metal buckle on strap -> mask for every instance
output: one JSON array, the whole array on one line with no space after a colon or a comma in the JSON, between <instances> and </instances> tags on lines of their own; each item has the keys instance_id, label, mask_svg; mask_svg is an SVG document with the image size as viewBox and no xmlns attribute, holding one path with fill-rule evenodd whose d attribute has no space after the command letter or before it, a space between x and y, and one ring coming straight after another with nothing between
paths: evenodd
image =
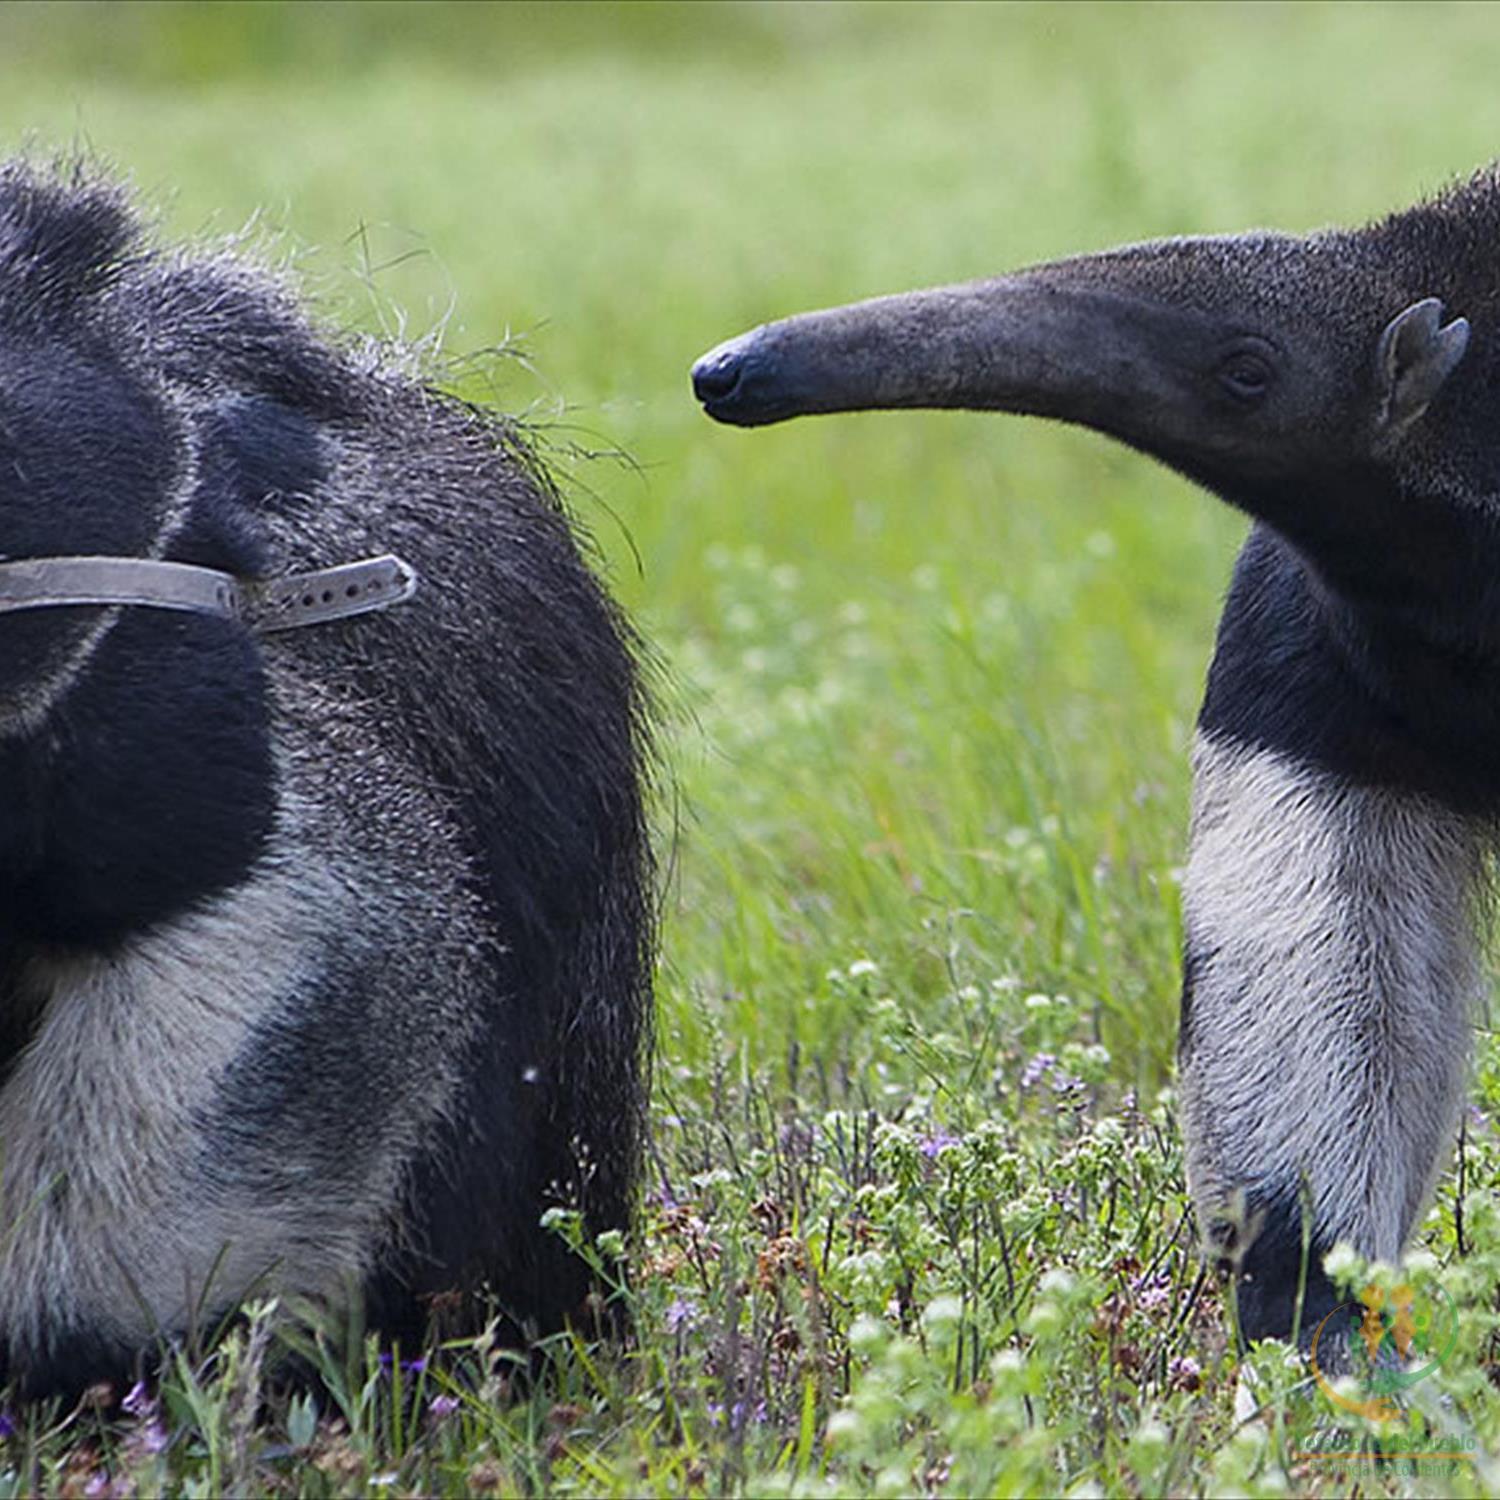
<instances>
[{"instance_id":1,"label":"metal buckle on strap","mask_svg":"<svg viewBox=\"0 0 1500 1500\"><path fill-rule=\"evenodd\" d=\"M132 605L208 614L242 621L253 631L268 633L386 609L411 597L418 583L416 572L398 556L386 555L329 568L267 580L243 579L219 570L160 560L111 557L53 557L0 562L0 613L74 605Z\"/></svg>"},{"instance_id":2,"label":"metal buckle on strap","mask_svg":"<svg viewBox=\"0 0 1500 1500\"><path fill-rule=\"evenodd\" d=\"M417 588L417 574L404 560L390 553L382 556L269 581L241 582L240 613L252 629L265 633L382 610L411 598Z\"/></svg>"}]
</instances>

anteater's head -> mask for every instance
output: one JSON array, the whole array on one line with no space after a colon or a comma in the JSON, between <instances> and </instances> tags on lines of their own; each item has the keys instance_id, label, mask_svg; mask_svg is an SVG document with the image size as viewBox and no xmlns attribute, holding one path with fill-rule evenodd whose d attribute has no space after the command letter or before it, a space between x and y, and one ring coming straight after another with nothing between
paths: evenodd
<instances>
[{"instance_id":1,"label":"anteater's head","mask_svg":"<svg viewBox=\"0 0 1500 1500\"><path fill-rule=\"evenodd\" d=\"M0 562L82 557L185 562L253 578L283 566L345 560L282 556L274 519L311 509L324 472L324 425L341 415L352 380L271 287L227 258L175 258L146 247L123 191L84 166L48 170L15 160L0 166ZM274 776L263 659L258 644L237 620L158 609L74 603L0 613L0 899L4 929L57 944L109 945L242 877L264 843L274 807Z\"/></svg>"},{"instance_id":2,"label":"anteater's head","mask_svg":"<svg viewBox=\"0 0 1500 1500\"><path fill-rule=\"evenodd\" d=\"M713 349L692 370L696 393L711 417L734 425L756 426L803 414L904 407L968 408L1040 415L1091 427L1154 455L1317 550L1385 530L1376 495L1443 496L1495 488L1485 417L1495 359L1493 322L1500 286L1500 177L1488 173L1450 195L1363 230L1295 236L1267 233L1168 240L1055 262L992 280L887 297L772 322Z\"/></svg>"},{"instance_id":3,"label":"anteater's head","mask_svg":"<svg viewBox=\"0 0 1500 1500\"><path fill-rule=\"evenodd\" d=\"M305 505L324 477L322 425L345 414L350 378L271 283L228 257L171 257L148 247L124 189L83 163L47 170L17 159L0 165L0 559L88 556L164 558L255 576L274 566L271 519L300 495ZM100 610L79 607L6 614L0 621L0 733L101 624ZM155 634L191 633L201 623L150 617L142 628Z\"/></svg>"}]
</instances>

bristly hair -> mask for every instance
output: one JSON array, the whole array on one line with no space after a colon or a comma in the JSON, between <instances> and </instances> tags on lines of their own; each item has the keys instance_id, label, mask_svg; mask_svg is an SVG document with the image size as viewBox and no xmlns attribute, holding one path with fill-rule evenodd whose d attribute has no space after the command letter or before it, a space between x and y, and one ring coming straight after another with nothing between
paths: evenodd
<instances>
[{"instance_id":1,"label":"bristly hair","mask_svg":"<svg viewBox=\"0 0 1500 1500\"><path fill-rule=\"evenodd\" d=\"M1415 285L1426 280L1430 294L1454 296L1462 292L1466 305L1451 309L1472 319L1500 309L1500 165L1500 160L1482 167L1467 178L1452 183L1425 200L1380 218L1370 228L1389 263Z\"/></svg>"},{"instance_id":2,"label":"bristly hair","mask_svg":"<svg viewBox=\"0 0 1500 1500\"><path fill-rule=\"evenodd\" d=\"M1500 161L1494 161L1477 169L1466 178L1456 179L1420 202L1387 215L1382 222L1393 225L1405 220L1451 220L1493 232L1500 224Z\"/></svg>"},{"instance_id":3,"label":"bristly hair","mask_svg":"<svg viewBox=\"0 0 1500 1500\"><path fill-rule=\"evenodd\" d=\"M46 163L22 157L0 164L0 326L22 333L53 335L89 320L126 355L133 343L148 366L180 388L209 392L228 387L281 400L317 419L350 415L348 362L339 358L339 337L311 326L293 293L271 272L226 252L163 253L150 244L127 184L106 166L81 155Z\"/></svg>"},{"instance_id":4,"label":"bristly hair","mask_svg":"<svg viewBox=\"0 0 1500 1500\"><path fill-rule=\"evenodd\" d=\"M73 158L44 170L21 158L0 166L0 320L15 329L38 330L71 321L96 295L116 281L140 246L140 227L123 188L82 158Z\"/></svg>"}]
</instances>

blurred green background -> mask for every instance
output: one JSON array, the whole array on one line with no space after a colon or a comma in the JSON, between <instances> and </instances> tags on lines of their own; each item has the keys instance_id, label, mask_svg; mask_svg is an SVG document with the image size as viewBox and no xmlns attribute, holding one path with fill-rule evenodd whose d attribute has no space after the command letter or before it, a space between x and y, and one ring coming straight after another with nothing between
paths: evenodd
<instances>
[{"instance_id":1,"label":"blurred green background","mask_svg":"<svg viewBox=\"0 0 1500 1500\"><path fill-rule=\"evenodd\" d=\"M882 1019L827 986L826 971L871 956L915 1029L950 1025L969 982L1071 995L1082 1032L1109 1042L1119 1086L1166 1077L1176 1008L1176 869L1186 830L1186 751L1218 602L1243 522L1167 474L1091 435L1004 419L933 413L819 419L752 434L714 427L695 410L685 374L698 352L752 324L805 307L974 276L1124 240L1267 225L1296 229L1378 215L1486 162L1500 141L1500 12L1487 5L926 4L12 4L0 8L0 100L6 149L89 148L131 176L172 237L254 232L272 257L290 256L328 318L435 342L449 360L520 338L529 361L453 368L459 385L536 421L623 596L661 652L671 785L662 820L674 870L666 934L662 1054L667 1088L687 1088L708 1059L736 1053L754 1068L808 1052L862 1086L899 1087L903 1056L889 1055Z\"/></svg>"}]
</instances>

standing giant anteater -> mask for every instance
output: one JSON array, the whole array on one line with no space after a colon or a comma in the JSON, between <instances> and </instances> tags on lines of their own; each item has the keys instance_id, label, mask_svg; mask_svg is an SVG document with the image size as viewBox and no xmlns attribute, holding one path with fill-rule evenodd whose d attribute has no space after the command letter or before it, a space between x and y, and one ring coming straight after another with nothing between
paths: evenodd
<instances>
[{"instance_id":1,"label":"standing giant anteater","mask_svg":"<svg viewBox=\"0 0 1500 1500\"><path fill-rule=\"evenodd\" d=\"M411 1339L437 1296L487 1286L520 1327L556 1325L588 1289L582 1269L538 1223L549 1202L577 1202L593 1231L626 1222L641 1110L652 920L642 802L642 708L626 629L580 555L552 489L507 425L427 389L380 352L321 338L281 288L235 260L149 250L120 191L84 168L0 167L0 1357L0 1374L35 1390L76 1386L263 1287L325 1301L362 1286L377 1326Z\"/></svg>"},{"instance_id":2,"label":"standing giant anteater","mask_svg":"<svg viewBox=\"0 0 1500 1500\"><path fill-rule=\"evenodd\" d=\"M1157 457L1254 517L1222 618L1197 736L1180 1053L1190 1181L1209 1243L1237 1272L1242 1331L1251 1338L1292 1332L1305 1260L1304 1338L1337 1303L1321 1257L1339 1239L1381 1259L1397 1258L1445 1152L1461 1101L1470 1017L1479 987L1476 927L1500 799L1500 175L1495 168L1439 198L1361 230L1175 239L1040 266L1005 278L876 300L772 323L712 350L694 368L696 390L712 416L741 426L859 408L950 407L1030 413L1088 425Z\"/></svg>"}]
</instances>

